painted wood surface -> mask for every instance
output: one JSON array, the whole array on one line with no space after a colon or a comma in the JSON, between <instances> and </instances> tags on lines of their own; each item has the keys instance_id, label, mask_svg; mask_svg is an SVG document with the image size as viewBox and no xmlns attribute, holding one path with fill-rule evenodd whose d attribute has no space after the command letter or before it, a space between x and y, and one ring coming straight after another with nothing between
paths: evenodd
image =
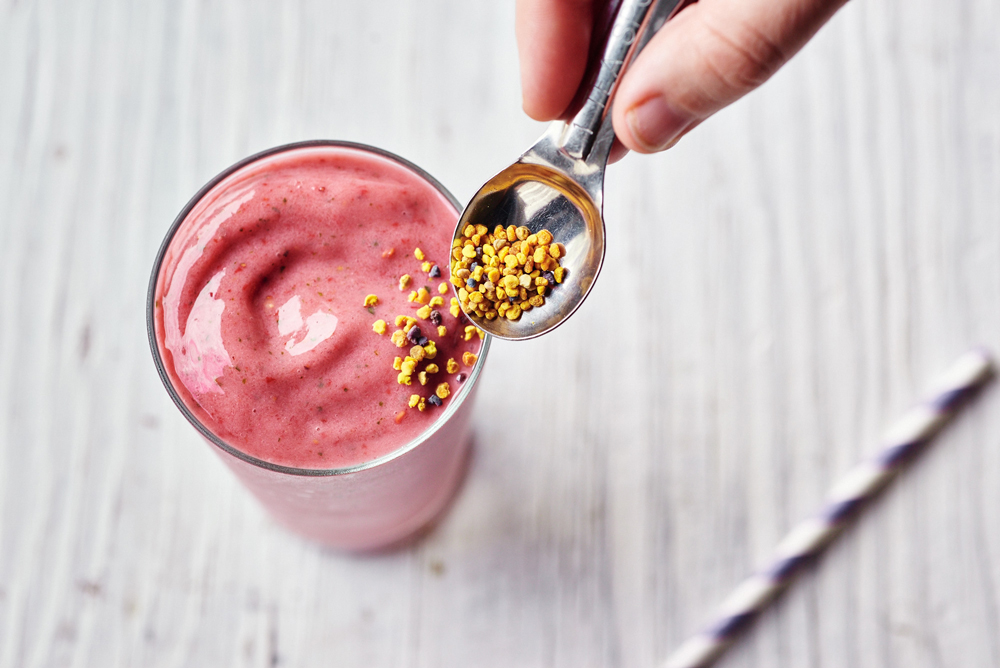
<instances>
[{"instance_id":1,"label":"painted wood surface","mask_svg":"<svg viewBox=\"0 0 1000 668\"><path fill-rule=\"evenodd\" d=\"M1000 7L994 0L854 0L768 85L706 123L666 155L628 158L609 171L606 196L608 255L603 275L584 308L559 330L535 342L495 345L477 404L475 458L468 480L446 520L420 543L392 554L359 558L324 552L277 529L176 412L154 373L145 337L143 303L152 258L173 216L202 183L233 161L274 144L319 137L363 141L398 152L438 176L463 201L542 131L520 112L512 2L299 0L3 1L0 5L0 621L0 666L653 667L702 622L728 590L764 558L786 529L817 506L832 481L875 445L880 429L916 397L926 379L973 343L1000 347ZM1000 394L984 395L723 659L721 666L1000 667Z\"/></svg>"}]
</instances>

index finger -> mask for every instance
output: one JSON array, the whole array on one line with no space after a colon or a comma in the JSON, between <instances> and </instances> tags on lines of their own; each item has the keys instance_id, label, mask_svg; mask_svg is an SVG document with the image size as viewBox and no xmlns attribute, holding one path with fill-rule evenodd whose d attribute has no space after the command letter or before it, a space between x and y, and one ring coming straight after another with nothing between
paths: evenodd
<instances>
[{"instance_id":1,"label":"index finger","mask_svg":"<svg viewBox=\"0 0 1000 668\"><path fill-rule=\"evenodd\" d=\"M519 55L524 111L534 120L545 121L558 119L570 104L582 80L586 66L594 16L594 0L517 0L515 28Z\"/></svg>"}]
</instances>

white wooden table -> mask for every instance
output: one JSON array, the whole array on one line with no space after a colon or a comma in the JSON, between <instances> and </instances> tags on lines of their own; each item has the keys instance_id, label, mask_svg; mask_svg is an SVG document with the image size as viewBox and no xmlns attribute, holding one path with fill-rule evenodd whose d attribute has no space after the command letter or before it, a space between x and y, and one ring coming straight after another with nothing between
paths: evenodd
<instances>
[{"instance_id":1,"label":"white wooden table","mask_svg":"<svg viewBox=\"0 0 1000 668\"><path fill-rule=\"evenodd\" d=\"M610 170L607 186L608 259L593 296L568 324L537 342L495 345L478 403L476 455L470 476L446 521L416 547L372 558L326 553L277 529L176 412L154 372L145 337L143 303L153 254L174 215L205 180L250 152L288 141L324 137L364 141L398 152L436 174L463 201L542 131L520 112L512 2L180 0L3 0L0 14L0 666L653 667L705 620L721 597L767 555L786 529L817 506L829 484L875 444L878 433L936 371L973 343L1000 348L1000 5L994 0L855 0L766 87L708 122L664 156L630 157ZM723 667L1000 667L1000 392L994 387L963 415L722 660ZM559 397L502 371L515 361L545 369ZM521 414L513 434L496 416Z\"/></svg>"}]
</instances>

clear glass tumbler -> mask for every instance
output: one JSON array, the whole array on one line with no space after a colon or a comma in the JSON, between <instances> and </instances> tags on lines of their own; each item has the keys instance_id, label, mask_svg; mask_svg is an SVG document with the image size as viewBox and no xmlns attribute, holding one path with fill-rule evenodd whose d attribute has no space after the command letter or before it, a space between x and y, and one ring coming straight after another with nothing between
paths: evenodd
<instances>
[{"instance_id":1,"label":"clear glass tumbler","mask_svg":"<svg viewBox=\"0 0 1000 668\"><path fill-rule=\"evenodd\" d=\"M185 401L165 367L164 326L155 306L162 295L162 267L169 245L192 211L207 194L218 195L216 188L237 171L289 151L330 147L365 152L389 159L411 171L443 195L455 209L456 221L460 207L456 199L435 179L415 165L387 151L357 143L334 141L311 141L281 146L256 154L228 168L205 185L180 212L163 241L154 264L147 298L147 327L154 363L167 391L179 410L279 524L309 539L331 547L349 550L372 550L405 540L433 520L446 508L464 476L470 447L470 417L475 392L490 343L488 335L483 339L478 359L432 424L422 434L383 456L344 468L321 469L288 467L253 457L207 428L204 412L193 400Z\"/></svg>"}]
</instances>

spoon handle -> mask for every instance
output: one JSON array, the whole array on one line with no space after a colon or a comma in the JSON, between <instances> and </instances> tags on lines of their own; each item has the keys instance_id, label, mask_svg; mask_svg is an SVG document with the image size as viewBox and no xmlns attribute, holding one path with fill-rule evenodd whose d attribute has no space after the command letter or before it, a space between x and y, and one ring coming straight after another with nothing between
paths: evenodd
<instances>
[{"instance_id":1,"label":"spoon handle","mask_svg":"<svg viewBox=\"0 0 1000 668\"><path fill-rule=\"evenodd\" d=\"M590 86L585 99L579 110L566 127L561 144L562 150L574 158L604 165L613 140L608 112L621 74L635 56L663 24L686 4L691 4L691 0L623 0L610 30L594 75L584 78L584 86ZM597 141L600 134L602 141Z\"/></svg>"}]
</instances>

